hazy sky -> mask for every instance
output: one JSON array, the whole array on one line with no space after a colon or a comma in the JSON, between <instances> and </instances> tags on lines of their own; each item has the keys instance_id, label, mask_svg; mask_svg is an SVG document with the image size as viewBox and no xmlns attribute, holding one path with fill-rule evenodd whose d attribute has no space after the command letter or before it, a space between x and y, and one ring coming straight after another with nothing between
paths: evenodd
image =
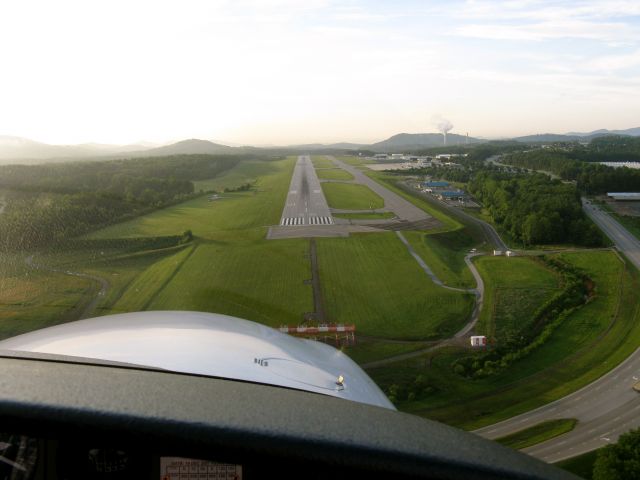
<instances>
[{"instance_id":1,"label":"hazy sky","mask_svg":"<svg viewBox=\"0 0 640 480\"><path fill-rule=\"evenodd\" d=\"M253 144L380 140L394 133L435 131L430 118L439 114L454 123L453 132L489 137L534 133L640 126L640 0L549 1L355 1L305 0L55 1L3 0L0 5L0 134L21 136L52 143L166 141L194 137Z\"/></svg>"}]
</instances>

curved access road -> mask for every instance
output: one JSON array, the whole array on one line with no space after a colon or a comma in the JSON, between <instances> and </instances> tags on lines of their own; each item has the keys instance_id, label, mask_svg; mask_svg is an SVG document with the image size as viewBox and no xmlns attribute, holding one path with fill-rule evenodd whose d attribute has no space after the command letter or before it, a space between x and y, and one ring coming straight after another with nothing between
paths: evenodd
<instances>
[{"instance_id":1,"label":"curved access road","mask_svg":"<svg viewBox=\"0 0 640 480\"><path fill-rule=\"evenodd\" d=\"M433 272L413 248L400 231L396 231L396 234L407 248L409 252L434 283L443 288L455 291L474 294L476 298L475 305L469 321L465 326L452 337L435 342L426 348L390 357L380 360L361 365L364 368L373 368L383 366L421 356L427 353L459 341L469 335L477 323L482 308L484 295L484 283L471 258L475 256L482 255L481 253L468 254L465 258L465 262L470 269L477 283L477 287L473 289L456 288L445 285Z\"/></svg>"},{"instance_id":2,"label":"curved access road","mask_svg":"<svg viewBox=\"0 0 640 480\"><path fill-rule=\"evenodd\" d=\"M83 307L77 319L85 319L91 317L100 300L105 297L110 285L104 278L93 275L80 272L76 272L52 268L37 264L33 260L33 254L25 259L25 263L31 268L69 275L88 279L96 282L100 285L100 289L98 292L87 305Z\"/></svg>"}]
</instances>

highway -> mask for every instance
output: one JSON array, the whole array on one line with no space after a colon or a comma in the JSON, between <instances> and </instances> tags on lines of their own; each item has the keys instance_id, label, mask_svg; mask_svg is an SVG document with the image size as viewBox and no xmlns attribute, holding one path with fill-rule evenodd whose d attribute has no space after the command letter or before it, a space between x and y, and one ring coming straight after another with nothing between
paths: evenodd
<instances>
[{"instance_id":1,"label":"highway","mask_svg":"<svg viewBox=\"0 0 640 480\"><path fill-rule=\"evenodd\" d=\"M308 155L303 155L298 157L294 170L280 223L281 226L296 226L329 225L333 224L333 220L314 167Z\"/></svg>"},{"instance_id":2,"label":"highway","mask_svg":"<svg viewBox=\"0 0 640 480\"><path fill-rule=\"evenodd\" d=\"M578 424L571 432L522 450L526 453L550 463L556 462L598 448L616 440L620 434L640 426L640 394L631 388L640 378L640 349L638 349L620 365L596 381L569 395L539 408L498 423L485 427L474 432L486 438L496 439L551 419L574 418L578 420Z\"/></svg>"},{"instance_id":3,"label":"highway","mask_svg":"<svg viewBox=\"0 0 640 480\"><path fill-rule=\"evenodd\" d=\"M615 441L623 433L631 429L640 427L640 394L632 389L633 385L640 380L640 349L638 349L620 365L604 376L574 393L537 409L473 432L487 438L495 439L551 419L574 418L578 420L577 426L571 432L523 450L524 452L548 462L552 463L590 451ZM640 241L609 215L583 198L582 203L585 212L605 233L636 267L640 268Z\"/></svg>"},{"instance_id":4,"label":"highway","mask_svg":"<svg viewBox=\"0 0 640 480\"><path fill-rule=\"evenodd\" d=\"M640 241L607 213L595 205L582 198L583 210L604 232L614 243L619 250L624 253L627 257L636 267L640 269Z\"/></svg>"}]
</instances>

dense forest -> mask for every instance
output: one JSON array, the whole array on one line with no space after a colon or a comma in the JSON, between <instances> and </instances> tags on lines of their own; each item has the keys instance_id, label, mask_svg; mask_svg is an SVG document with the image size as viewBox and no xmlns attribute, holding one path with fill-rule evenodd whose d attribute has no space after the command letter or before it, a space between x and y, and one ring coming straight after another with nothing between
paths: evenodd
<instances>
[{"instance_id":1,"label":"dense forest","mask_svg":"<svg viewBox=\"0 0 640 480\"><path fill-rule=\"evenodd\" d=\"M495 222L508 232L513 239L525 245L570 243L580 245L595 246L602 245L603 239L599 231L585 216L582 210L579 193L573 184L567 184L557 180L553 181L543 174L534 174L518 176L487 172L479 172L468 184L469 191L483 204Z\"/></svg>"},{"instance_id":2,"label":"dense forest","mask_svg":"<svg viewBox=\"0 0 640 480\"><path fill-rule=\"evenodd\" d=\"M640 171L624 167L620 168L615 168L595 163L577 160L574 152L568 152L540 149L521 153L513 153L504 157L501 161L507 164L529 169L549 171L559 176L564 180L575 181L579 190L587 194L600 194L612 191L640 191Z\"/></svg>"},{"instance_id":3,"label":"dense forest","mask_svg":"<svg viewBox=\"0 0 640 480\"><path fill-rule=\"evenodd\" d=\"M13 165L0 167L0 185L6 207L0 218L0 249L21 249L53 244L103 226L120 221L187 199L194 195L193 180L212 178L231 168L248 157L219 155L178 155L176 156L93 162L77 162L43 165Z\"/></svg>"}]
</instances>

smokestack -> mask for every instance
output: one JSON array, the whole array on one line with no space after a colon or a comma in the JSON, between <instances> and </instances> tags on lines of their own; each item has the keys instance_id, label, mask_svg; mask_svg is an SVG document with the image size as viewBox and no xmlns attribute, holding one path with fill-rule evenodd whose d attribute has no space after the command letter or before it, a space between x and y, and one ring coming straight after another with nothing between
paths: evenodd
<instances>
[{"instance_id":1,"label":"smokestack","mask_svg":"<svg viewBox=\"0 0 640 480\"><path fill-rule=\"evenodd\" d=\"M444 146L447 144L447 132L453 128L453 124L448 120L437 115L432 118L432 120L436 125L438 129L443 135Z\"/></svg>"},{"instance_id":2,"label":"smokestack","mask_svg":"<svg viewBox=\"0 0 640 480\"><path fill-rule=\"evenodd\" d=\"M466 143L468 146L469 142L469 135L467 131L466 136Z\"/></svg>"}]
</instances>

